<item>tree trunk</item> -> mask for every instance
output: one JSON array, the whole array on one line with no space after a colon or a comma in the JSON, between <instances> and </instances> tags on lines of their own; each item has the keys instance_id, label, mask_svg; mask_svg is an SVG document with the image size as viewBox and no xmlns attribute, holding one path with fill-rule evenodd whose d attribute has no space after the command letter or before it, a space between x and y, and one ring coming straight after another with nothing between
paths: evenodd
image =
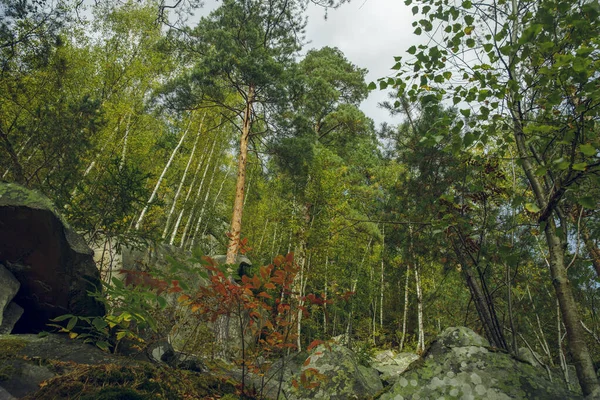
<instances>
[{"instance_id":1,"label":"tree trunk","mask_svg":"<svg viewBox=\"0 0 600 400\"><path fill-rule=\"evenodd\" d=\"M381 262L380 286L380 324L380 329L383 333L383 314L384 292L384 283L385 267L384 262L385 240L385 224L382 227L382 239Z\"/></svg>"},{"instance_id":2,"label":"tree trunk","mask_svg":"<svg viewBox=\"0 0 600 400\"><path fill-rule=\"evenodd\" d=\"M189 230L193 220L194 215L202 190L210 164L214 150L215 145L217 140L217 136L215 135L206 163L200 183L191 209L189 213L189 217L181 237L180 246L182 248L184 247Z\"/></svg>"},{"instance_id":3,"label":"tree trunk","mask_svg":"<svg viewBox=\"0 0 600 400\"><path fill-rule=\"evenodd\" d=\"M205 196L195 229L194 234L190 236L190 251L193 248L203 217L205 211L207 207L208 201L210 194L216 171L218 164L219 163L215 162L213 168L212 174L208 184Z\"/></svg>"},{"instance_id":4,"label":"tree trunk","mask_svg":"<svg viewBox=\"0 0 600 400\"><path fill-rule=\"evenodd\" d=\"M575 300L572 293L571 284L568 278L564 260L564 246L558 234L552 211L549 217L545 222L544 231L548 247L551 278L560 307L563 321L566 329L569 347L577 373L578 379L584 395L592 397L600 396L600 386L585 339L582 328L579 323L580 319ZM543 186L535 172L531 161L532 157L528 150L519 111L511 108L513 114L514 134L522 166L535 195L538 207L543 210L547 207L545 194Z\"/></svg>"},{"instance_id":5,"label":"tree trunk","mask_svg":"<svg viewBox=\"0 0 600 400\"><path fill-rule=\"evenodd\" d=\"M187 193L182 205L176 222L171 234L169 244L173 245L180 225L184 214L186 205L194 188L195 183L197 179L199 172L203 164L206 157L206 153L203 153L201 158L196 167L192 181L189 186Z\"/></svg>"},{"instance_id":6,"label":"tree trunk","mask_svg":"<svg viewBox=\"0 0 600 400\"><path fill-rule=\"evenodd\" d=\"M143 209L135 225L135 230L139 230L144 217L150 205L154 199L156 195L164 177L174 158L177 152L181 146L189 130L192 120L192 116L190 116L190 121L183 134L180 140L175 148L172 152L170 157L161 174L147 203Z\"/></svg>"},{"instance_id":7,"label":"tree trunk","mask_svg":"<svg viewBox=\"0 0 600 400\"><path fill-rule=\"evenodd\" d=\"M418 264L415 264L414 269L417 300L418 326L418 332L417 351L416 349L417 354L421 354L425 350L424 331L423 308L423 300L421 283L420 279L419 270Z\"/></svg>"},{"instance_id":8,"label":"tree trunk","mask_svg":"<svg viewBox=\"0 0 600 400\"><path fill-rule=\"evenodd\" d=\"M122 169L125 164L127 149L131 123L131 113L129 113L128 116L123 143L122 151L121 154L121 158L119 166L119 170L123 170Z\"/></svg>"},{"instance_id":9,"label":"tree trunk","mask_svg":"<svg viewBox=\"0 0 600 400\"><path fill-rule=\"evenodd\" d=\"M239 250L239 245L241 233L245 183L248 146L252 121L252 108L254 100L254 87L250 84L248 91L243 120L242 132L240 140L240 152L238 162L238 170L235 197L231 225L229 247L228 245L226 264L234 264Z\"/></svg>"},{"instance_id":10,"label":"tree trunk","mask_svg":"<svg viewBox=\"0 0 600 400\"><path fill-rule=\"evenodd\" d=\"M212 209L215 209L217 203L223 189L225 183L231 171L231 168L228 164L225 176L221 182L220 188L219 189L213 201L212 205ZM208 228L208 222L205 223L202 235L203 236L205 235Z\"/></svg>"},{"instance_id":11,"label":"tree trunk","mask_svg":"<svg viewBox=\"0 0 600 400\"><path fill-rule=\"evenodd\" d=\"M193 161L199 138L201 133L202 121L197 134L196 139L186 166L175 195L173 199L171 207L167 218L162 236L162 239L165 239L170 225L170 223L176 207L178 199L186 179L188 171ZM202 119L204 121L204 115Z\"/></svg>"},{"instance_id":12,"label":"tree trunk","mask_svg":"<svg viewBox=\"0 0 600 400\"><path fill-rule=\"evenodd\" d=\"M406 336L407 320L408 309L409 293L409 286L410 268L410 264L407 264L404 293L404 308L402 326L402 335L400 345L400 350L402 352L405 341Z\"/></svg>"}]
</instances>

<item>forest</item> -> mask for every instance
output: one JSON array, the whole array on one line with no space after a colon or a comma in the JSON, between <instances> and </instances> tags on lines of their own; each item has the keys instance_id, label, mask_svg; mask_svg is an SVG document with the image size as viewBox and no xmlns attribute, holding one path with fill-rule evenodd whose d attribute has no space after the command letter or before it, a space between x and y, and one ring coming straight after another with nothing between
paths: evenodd
<instances>
[{"instance_id":1,"label":"forest","mask_svg":"<svg viewBox=\"0 0 600 400\"><path fill-rule=\"evenodd\" d=\"M336 47L305 48L306 0L223 0L205 17L189 19L203 5L194 1L139 0L101 1L0 0L0 180L32 188L48 196L92 248L120 248L160 243L194 255L224 255L231 266L240 252L252 261L252 271L237 280L258 290L252 277L271 273L273 266L293 265L293 280L276 282L289 290L291 309L276 327L288 332L279 349L305 350L315 342L346 334L358 353L388 348L420 354L446 327L467 326L484 336L493 346L511 353L525 346L544 356L547 365L565 370L573 364L583 395L599 394L600 342L600 125L600 4L594 0L404 0L414 17L414 34L429 40L406 49L400 40L389 63L390 75L373 82ZM386 90L390 99L380 105L402 123L377 125L359 107L371 90ZM344 7L344 2L321 1L322 8ZM190 303L193 311L202 311L202 302Z\"/></svg>"}]
</instances>

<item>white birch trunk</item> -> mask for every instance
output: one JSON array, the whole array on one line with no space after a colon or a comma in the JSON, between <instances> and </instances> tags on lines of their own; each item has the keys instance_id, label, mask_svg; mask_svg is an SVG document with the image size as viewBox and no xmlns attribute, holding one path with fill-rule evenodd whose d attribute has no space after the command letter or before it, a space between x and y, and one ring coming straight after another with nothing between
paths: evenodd
<instances>
[{"instance_id":1,"label":"white birch trunk","mask_svg":"<svg viewBox=\"0 0 600 400\"><path fill-rule=\"evenodd\" d=\"M383 313L384 291L384 281L385 267L384 262L385 240L385 225L382 225L382 240L381 259L381 263L380 286L380 328L383 333Z\"/></svg>"},{"instance_id":2,"label":"white birch trunk","mask_svg":"<svg viewBox=\"0 0 600 400\"><path fill-rule=\"evenodd\" d=\"M190 121L183 134L180 140L175 148L172 152L170 157L161 174L148 201L146 205L143 209L135 225L135 230L139 230L144 217L150 205L154 199L156 195L164 177L174 158L177 152L181 146L189 130L190 125L193 119L190 116Z\"/></svg>"},{"instance_id":3,"label":"white birch trunk","mask_svg":"<svg viewBox=\"0 0 600 400\"><path fill-rule=\"evenodd\" d=\"M406 336L407 320L408 309L409 293L409 286L410 268L410 264L407 264L404 293L404 307L402 327L402 333L400 345L400 350L402 352L405 341Z\"/></svg>"},{"instance_id":4,"label":"white birch trunk","mask_svg":"<svg viewBox=\"0 0 600 400\"><path fill-rule=\"evenodd\" d=\"M197 136L185 169L181 179L177 190L173 200L172 205L168 214L164 230L162 235L162 239L165 239L169 228L170 223L176 207L178 199L186 179L188 171L193 161L198 141L201 133L202 121L198 131ZM204 114L202 122L204 120Z\"/></svg>"},{"instance_id":5,"label":"white birch trunk","mask_svg":"<svg viewBox=\"0 0 600 400\"><path fill-rule=\"evenodd\" d=\"M125 164L129 134L130 130L131 122L131 113L129 113L128 116L125 133L123 141L123 146L121 154L121 158L119 166L119 170L123 170L122 169Z\"/></svg>"},{"instance_id":6,"label":"white birch trunk","mask_svg":"<svg viewBox=\"0 0 600 400\"><path fill-rule=\"evenodd\" d=\"M352 329L352 320L354 312L354 301L353 299L351 306L350 312L346 329L346 337L347 345L350 345L350 336ZM360 264L359 271L361 270L364 265L364 263L372 242L372 238L370 238L366 249ZM354 294L356 294L358 278L355 278L352 283L351 290Z\"/></svg>"},{"instance_id":7,"label":"white birch trunk","mask_svg":"<svg viewBox=\"0 0 600 400\"><path fill-rule=\"evenodd\" d=\"M191 237L190 251L193 246L199 230L208 201L210 195L211 189L214 179L218 163L216 161L206 191L205 196L200 213L195 229L194 233Z\"/></svg>"},{"instance_id":8,"label":"white birch trunk","mask_svg":"<svg viewBox=\"0 0 600 400\"><path fill-rule=\"evenodd\" d=\"M327 335L327 308L328 286L328 269L329 259L327 255L326 257L325 270L324 291L324 296L323 300L326 302L323 305L323 327L324 337L328 336Z\"/></svg>"},{"instance_id":9,"label":"white birch trunk","mask_svg":"<svg viewBox=\"0 0 600 400\"><path fill-rule=\"evenodd\" d=\"M229 165L228 164L225 176L222 181L219 190L216 195L211 208L215 209L217 203L223 189L225 183L231 171L231 166ZM207 221L204 226L202 236L205 236L208 228L208 221Z\"/></svg>"},{"instance_id":10,"label":"white birch trunk","mask_svg":"<svg viewBox=\"0 0 600 400\"><path fill-rule=\"evenodd\" d=\"M197 193L195 197L194 202L190 211L188 220L185 226L184 231L181 238L180 245L181 249L184 246L189 229L192 223L194 214L199 198L201 194L206 177L208 171L217 139L217 135L215 135L207 160L201 180L198 189Z\"/></svg>"},{"instance_id":11,"label":"white birch trunk","mask_svg":"<svg viewBox=\"0 0 600 400\"><path fill-rule=\"evenodd\" d=\"M192 192L200 170L203 164L206 157L206 153L203 153L201 158L196 167L192 181L189 187L185 198L182 205L176 222L171 234L169 244L173 245L176 235L184 214L186 205Z\"/></svg>"},{"instance_id":12,"label":"white birch trunk","mask_svg":"<svg viewBox=\"0 0 600 400\"><path fill-rule=\"evenodd\" d=\"M417 299L418 327L417 354L421 354L425 349L424 332L423 307L423 300L421 283L418 264L415 264L414 268L415 280Z\"/></svg>"}]
</instances>

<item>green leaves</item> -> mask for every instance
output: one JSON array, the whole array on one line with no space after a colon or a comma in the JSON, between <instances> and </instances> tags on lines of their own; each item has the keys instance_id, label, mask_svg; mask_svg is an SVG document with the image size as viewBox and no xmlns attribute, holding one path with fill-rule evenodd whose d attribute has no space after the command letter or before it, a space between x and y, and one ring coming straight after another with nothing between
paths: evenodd
<instances>
[{"instance_id":1,"label":"green leaves","mask_svg":"<svg viewBox=\"0 0 600 400\"><path fill-rule=\"evenodd\" d=\"M579 146L579 151L585 155L586 156L593 156L597 154L598 150L588 143L587 143Z\"/></svg>"}]
</instances>

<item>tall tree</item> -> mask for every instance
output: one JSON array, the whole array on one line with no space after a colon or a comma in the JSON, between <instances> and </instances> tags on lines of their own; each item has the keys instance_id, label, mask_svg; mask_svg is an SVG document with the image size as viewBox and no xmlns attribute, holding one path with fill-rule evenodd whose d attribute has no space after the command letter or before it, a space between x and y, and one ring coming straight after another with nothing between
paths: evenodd
<instances>
[{"instance_id":1,"label":"tall tree","mask_svg":"<svg viewBox=\"0 0 600 400\"><path fill-rule=\"evenodd\" d=\"M503 157L514 143L520 165L531 188L532 200L524 205L526 210L536 215L540 230L545 234L551 276L567 333L569 347L583 393L592 397L600 395L600 387L585 339L566 264L568 220L564 211L567 190L577 194L578 185L587 180L598 182L599 161L596 156L599 147L596 123L599 118L600 93L596 71L599 64L600 30L598 1L569 1L561 0L488 2L478 3L464 1L456 5L431 0L415 1L414 13L422 13L425 17L414 23L417 34L433 31L433 22L441 23L443 34L440 44L409 48L416 58L406 63L399 61L396 67L401 70L399 79L382 80L382 87L390 83L396 85L413 100L419 98L452 96L455 104L467 105L459 111L467 118L467 125L462 121L454 126L451 133L464 139L463 144L469 146L475 141L488 152ZM411 84L415 71L420 82ZM478 61L467 62L467 55Z\"/></svg>"},{"instance_id":2,"label":"tall tree","mask_svg":"<svg viewBox=\"0 0 600 400\"><path fill-rule=\"evenodd\" d=\"M240 136L236 192L231 223L231 236L227 254L227 263L233 264L238 251L241 232L248 151L251 139L269 130L269 121L274 105L286 103L285 83L289 77L288 72L300 47L305 23L302 14L304 3L299 1L271 0L267 1L249 0L240 1L226 0L219 8L200 21L199 25L188 33L187 40L192 56L197 58L192 72L186 79L176 82L173 93L178 100L184 100L183 107L193 108L216 105L223 108L225 117L238 128Z\"/></svg>"}]
</instances>

